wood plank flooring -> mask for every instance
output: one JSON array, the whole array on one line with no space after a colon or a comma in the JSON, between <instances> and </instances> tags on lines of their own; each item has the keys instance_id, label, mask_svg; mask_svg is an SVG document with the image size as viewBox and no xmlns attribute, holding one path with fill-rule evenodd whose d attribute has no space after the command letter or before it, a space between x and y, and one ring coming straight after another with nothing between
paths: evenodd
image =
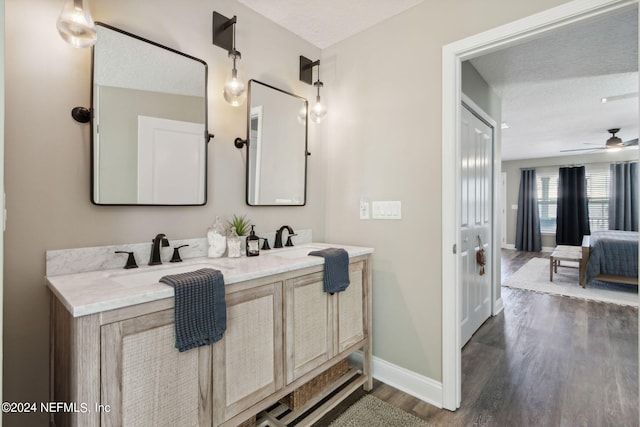
<instances>
[{"instance_id":1,"label":"wood plank flooring","mask_svg":"<svg viewBox=\"0 0 640 427\"><path fill-rule=\"evenodd\" d=\"M476 333L462 350L462 405L455 413L437 408L376 380L372 392L375 396L438 426L638 426L638 311L634 308L535 293L517 289L501 288L505 307L503 313L489 319ZM502 250L502 274L504 280L532 257L546 255ZM314 426L326 426L365 392L359 390Z\"/></svg>"}]
</instances>

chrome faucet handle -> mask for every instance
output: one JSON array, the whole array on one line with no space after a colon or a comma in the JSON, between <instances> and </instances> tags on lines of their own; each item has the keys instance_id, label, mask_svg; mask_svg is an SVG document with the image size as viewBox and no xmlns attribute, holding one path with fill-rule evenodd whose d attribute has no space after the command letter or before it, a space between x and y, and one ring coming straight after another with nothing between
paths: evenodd
<instances>
[{"instance_id":1,"label":"chrome faucet handle","mask_svg":"<svg viewBox=\"0 0 640 427\"><path fill-rule=\"evenodd\" d=\"M135 259L134 252L122 251L116 251L113 253L119 254L121 253L128 254L128 256L126 264L124 267L124 269L138 268L138 266Z\"/></svg>"}]
</instances>

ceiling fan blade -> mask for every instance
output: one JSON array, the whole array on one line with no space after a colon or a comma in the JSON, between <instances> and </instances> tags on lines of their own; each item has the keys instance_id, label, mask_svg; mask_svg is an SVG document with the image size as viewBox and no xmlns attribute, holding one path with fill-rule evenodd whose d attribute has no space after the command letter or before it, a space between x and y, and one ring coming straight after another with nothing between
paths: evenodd
<instances>
[{"instance_id":1,"label":"ceiling fan blade","mask_svg":"<svg viewBox=\"0 0 640 427\"><path fill-rule=\"evenodd\" d=\"M622 145L623 147L632 146L637 146L638 144L638 138L636 138L631 140L625 141Z\"/></svg>"},{"instance_id":2,"label":"ceiling fan blade","mask_svg":"<svg viewBox=\"0 0 640 427\"><path fill-rule=\"evenodd\" d=\"M628 93L619 95L615 95L601 98L601 103L606 103L614 101L638 97L638 92L630 92L632 93Z\"/></svg>"},{"instance_id":3,"label":"ceiling fan blade","mask_svg":"<svg viewBox=\"0 0 640 427\"><path fill-rule=\"evenodd\" d=\"M588 148L576 149L560 150L560 152L565 152L584 151L590 151L606 149L605 147L596 147L592 148Z\"/></svg>"}]
</instances>

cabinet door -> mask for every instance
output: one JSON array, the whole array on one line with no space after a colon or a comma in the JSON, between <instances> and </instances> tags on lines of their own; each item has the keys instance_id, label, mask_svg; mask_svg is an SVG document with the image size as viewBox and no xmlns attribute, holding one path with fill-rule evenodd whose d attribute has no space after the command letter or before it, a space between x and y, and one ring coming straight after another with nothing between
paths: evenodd
<instances>
[{"instance_id":1,"label":"cabinet door","mask_svg":"<svg viewBox=\"0 0 640 427\"><path fill-rule=\"evenodd\" d=\"M222 340L213 345L214 426L220 424L272 394L283 385L282 364L282 281L226 295L227 311L227 329Z\"/></svg>"},{"instance_id":2,"label":"cabinet door","mask_svg":"<svg viewBox=\"0 0 640 427\"><path fill-rule=\"evenodd\" d=\"M171 309L101 326L101 403L109 406L109 411L102 411L102 426L211 426L211 346L200 347L181 353L175 348L174 310Z\"/></svg>"},{"instance_id":3,"label":"cabinet door","mask_svg":"<svg viewBox=\"0 0 640 427\"><path fill-rule=\"evenodd\" d=\"M364 281L364 262L350 263L349 270L350 283L346 290L335 294L337 301L337 337L336 335L338 354L364 339L365 335L364 322L364 289L363 285Z\"/></svg>"},{"instance_id":4,"label":"cabinet door","mask_svg":"<svg viewBox=\"0 0 640 427\"><path fill-rule=\"evenodd\" d=\"M286 379L288 384L328 360L334 355L333 340L333 300L329 294L323 291L323 272L318 272L285 281L285 325Z\"/></svg>"}]
</instances>

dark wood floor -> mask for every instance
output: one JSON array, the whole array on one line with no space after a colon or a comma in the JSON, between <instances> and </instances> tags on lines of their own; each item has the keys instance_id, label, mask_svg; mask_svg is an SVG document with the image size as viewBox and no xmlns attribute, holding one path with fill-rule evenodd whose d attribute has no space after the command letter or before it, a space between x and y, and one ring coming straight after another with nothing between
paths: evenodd
<instances>
[{"instance_id":1,"label":"dark wood floor","mask_svg":"<svg viewBox=\"0 0 640 427\"><path fill-rule=\"evenodd\" d=\"M536 293L503 287L504 312L486 321L462 350L462 405L456 412L439 409L378 381L372 392L375 396L438 426L638 426L638 310L633 308ZM502 261L503 280L534 256L541 257L545 255L503 250ZM315 425L326 426L365 392L359 391Z\"/></svg>"}]
</instances>

